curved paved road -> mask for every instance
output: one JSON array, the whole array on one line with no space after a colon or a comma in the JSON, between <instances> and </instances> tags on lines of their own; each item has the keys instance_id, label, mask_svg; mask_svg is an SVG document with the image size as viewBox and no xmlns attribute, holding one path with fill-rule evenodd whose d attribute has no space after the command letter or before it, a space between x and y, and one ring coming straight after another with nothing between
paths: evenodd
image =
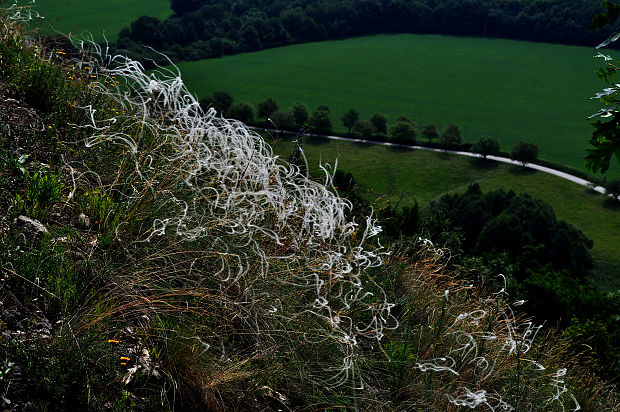
<instances>
[{"instance_id":1,"label":"curved paved road","mask_svg":"<svg viewBox=\"0 0 620 412\"><path fill-rule=\"evenodd\" d=\"M477 158L482 157L476 153L461 151L447 150L414 145L408 145L386 142L382 142L337 136L310 134L305 134L305 136L321 137L336 140L391 146L404 148L448 153ZM592 182L564 172L536 164L530 163L525 163L525 167L537 170L557 176L568 180L589 188L597 192L605 194L606 192L605 188L601 186L595 186ZM496 156L487 156L487 159L505 163L513 164L521 166L522 163L508 158ZM252 129L265 131L278 132L277 130L257 128Z\"/></svg>"}]
</instances>

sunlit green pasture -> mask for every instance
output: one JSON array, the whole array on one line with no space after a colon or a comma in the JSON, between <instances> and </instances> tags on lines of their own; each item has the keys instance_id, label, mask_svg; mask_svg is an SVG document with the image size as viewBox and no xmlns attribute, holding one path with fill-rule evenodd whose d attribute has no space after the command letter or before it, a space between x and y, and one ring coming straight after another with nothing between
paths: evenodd
<instances>
[{"instance_id":1,"label":"sunlit green pasture","mask_svg":"<svg viewBox=\"0 0 620 412\"><path fill-rule=\"evenodd\" d=\"M519 141L531 141L540 145L540 157L583 170L583 155L591 129L587 117L597 111L598 104L588 98L605 86L595 78L593 73L599 62L593 58L594 48L482 38L468 38L428 35L397 34L373 36L290 46L221 58L178 64L191 91L199 97L219 90L228 91L238 101L248 101L255 106L261 100L271 96L285 109L298 100L312 109L321 104L330 106L336 132L346 132L340 120L345 111L354 107L365 119L375 112L385 113L391 123L400 115L410 116L420 126L433 121L442 128L452 121L462 127L466 141L475 141L482 135L490 135L499 139L503 150L508 151ZM620 175L620 167L616 166L611 174Z\"/></svg>"},{"instance_id":2,"label":"sunlit green pasture","mask_svg":"<svg viewBox=\"0 0 620 412\"><path fill-rule=\"evenodd\" d=\"M108 40L116 40L119 31L140 16L145 15L157 17L163 19L172 13L169 0L135 0L131 1L123 0L36 0L36 10L44 17L44 21L41 25L43 32L51 32L55 30L67 34L79 34L83 32L90 32L96 40L102 40L104 33Z\"/></svg>"},{"instance_id":3,"label":"sunlit green pasture","mask_svg":"<svg viewBox=\"0 0 620 412\"><path fill-rule=\"evenodd\" d=\"M313 176L320 176L319 161L333 165L338 161L338 168L352 173L358 185L358 193L375 202L375 206L379 208L390 202L394 204L400 200L400 206L412 205L416 200L423 205L447 193L464 191L471 183L479 183L483 191L502 189L528 193L543 200L552 206L557 216L577 226L594 240L593 256L605 261L604 266L609 277L602 282L620 286L620 279L617 274L620 269L620 206L615 205L604 196L579 185L552 175L516 166L472 158L418 150L398 149L383 146L308 138L304 143L304 149ZM283 159L288 159L293 149L292 137L275 141L268 135L267 140Z\"/></svg>"}]
</instances>

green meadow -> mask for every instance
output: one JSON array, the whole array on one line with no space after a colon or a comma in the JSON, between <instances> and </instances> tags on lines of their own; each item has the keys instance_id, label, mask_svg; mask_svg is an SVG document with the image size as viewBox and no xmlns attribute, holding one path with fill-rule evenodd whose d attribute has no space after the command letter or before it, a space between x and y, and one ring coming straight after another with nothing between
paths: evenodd
<instances>
[{"instance_id":1,"label":"green meadow","mask_svg":"<svg viewBox=\"0 0 620 412\"><path fill-rule=\"evenodd\" d=\"M78 35L83 32L90 32L96 40L103 40L103 33L111 41L116 40L119 31L140 16L145 15L156 17L163 19L172 13L169 0L135 0L131 1L123 0L87 0L36 0L36 9L45 19L41 26L44 32L51 32L55 30L66 34L70 33Z\"/></svg>"},{"instance_id":2,"label":"green meadow","mask_svg":"<svg viewBox=\"0 0 620 412\"><path fill-rule=\"evenodd\" d=\"M316 177L322 176L318 163L328 163L333 167L337 163L339 169L352 173L358 185L358 193L372 201L377 208L400 201L401 206L412 205L416 200L423 206L447 193L464 191L471 183L479 183L483 191L499 189L527 192L550 204L558 217L572 223L594 240L593 256L600 260L609 277L601 283L620 286L620 281L615 274L620 267L620 255L618 245L620 234L620 206L615 205L604 196L579 185L552 175L516 166L460 156L418 150L398 149L383 146L312 138L304 140L304 151L307 157L311 174ZM292 137L275 140L270 135L266 139L281 158L288 159L293 149Z\"/></svg>"},{"instance_id":3,"label":"green meadow","mask_svg":"<svg viewBox=\"0 0 620 412\"><path fill-rule=\"evenodd\" d=\"M261 100L271 96L285 109L298 100L311 110L322 104L330 106L335 132L347 132L339 119L350 107L358 110L363 119L375 112L387 114L389 123L402 115L410 116L420 126L433 121L441 128L450 123L457 123L463 130L466 141L474 141L484 134L500 139L503 150L508 151L519 141L530 141L539 144L541 158L584 170L582 156L592 129L587 118L599 108L589 97L604 87L592 74L599 63L592 48L485 38L469 38L429 35L396 34L374 36L296 45L215 59L182 63L178 65L190 90L199 97L218 91L228 91L238 101L248 101L255 106ZM610 174L620 176L620 168L616 164Z\"/></svg>"}]
</instances>

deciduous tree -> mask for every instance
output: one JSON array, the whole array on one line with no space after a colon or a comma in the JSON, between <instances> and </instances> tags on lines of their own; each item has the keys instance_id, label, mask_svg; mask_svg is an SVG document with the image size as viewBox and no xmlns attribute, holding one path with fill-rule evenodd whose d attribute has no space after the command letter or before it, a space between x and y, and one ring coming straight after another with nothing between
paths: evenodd
<instances>
[{"instance_id":1,"label":"deciduous tree","mask_svg":"<svg viewBox=\"0 0 620 412\"><path fill-rule=\"evenodd\" d=\"M232 96L228 92L222 91L217 91L213 93L213 97L216 105L216 109L223 114L225 114L232 104L234 100Z\"/></svg>"},{"instance_id":2,"label":"deciduous tree","mask_svg":"<svg viewBox=\"0 0 620 412\"><path fill-rule=\"evenodd\" d=\"M433 123L424 126L422 133L423 137L427 139L430 144L433 139L438 139L440 135L437 126Z\"/></svg>"},{"instance_id":3,"label":"deciduous tree","mask_svg":"<svg viewBox=\"0 0 620 412\"><path fill-rule=\"evenodd\" d=\"M359 114L356 110L352 109L351 109L345 113L342 117L341 119L344 126L348 128L348 134L350 137L351 131L351 129L356 122L357 122L359 118Z\"/></svg>"},{"instance_id":4,"label":"deciduous tree","mask_svg":"<svg viewBox=\"0 0 620 412\"><path fill-rule=\"evenodd\" d=\"M536 162L538 153L538 146L535 144L527 142L518 142L514 147L511 153L511 159L517 161L521 162L524 167L526 163Z\"/></svg>"},{"instance_id":5,"label":"deciduous tree","mask_svg":"<svg viewBox=\"0 0 620 412\"><path fill-rule=\"evenodd\" d=\"M370 121L366 120L358 120L353 126L354 132L360 136L364 140L370 139L375 131L373 125Z\"/></svg>"},{"instance_id":6,"label":"deciduous tree","mask_svg":"<svg viewBox=\"0 0 620 412\"><path fill-rule=\"evenodd\" d=\"M328 134L330 131L331 133L332 125L331 119L329 111L321 110L321 105L318 109L313 112L309 120L309 124L312 130L317 133L322 134Z\"/></svg>"},{"instance_id":7,"label":"deciduous tree","mask_svg":"<svg viewBox=\"0 0 620 412\"><path fill-rule=\"evenodd\" d=\"M472 147L472 151L481 155L485 160L488 155L497 155L500 151L500 145L499 141L495 138L488 136L482 136Z\"/></svg>"},{"instance_id":8,"label":"deciduous tree","mask_svg":"<svg viewBox=\"0 0 620 412\"><path fill-rule=\"evenodd\" d=\"M228 117L238 120L244 123L249 123L253 121L254 115L254 110L251 104L244 102L239 102L241 103L236 103L231 106L228 111L227 114Z\"/></svg>"},{"instance_id":9,"label":"deciduous tree","mask_svg":"<svg viewBox=\"0 0 620 412\"><path fill-rule=\"evenodd\" d=\"M279 110L278 103L277 105L276 101L271 98L268 98L258 103L258 117L265 118L269 117L270 115L278 110Z\"/></svg>"},{"instance_id":10,"label":"deciduous tree","mask_svg":"<svg viewBox=\"0 0 620 412\"><path fill-rule=\"evenodd\" d=\"M294 103L292 107L292 110L295 121L297 127L301 127L302 126L308 121L309 115L306 106L301 103Z\"/></svg>"},{"instance_id":11,"label":"deciduous tree","mask_svg":"<svg viewBox=\"0 0 620 412\"><path fill-rule=\"evenodd\" d=\"M462 134L461 130L459 126L455 124L448 124L441 134L441 144L445 146L460 144L462 140Z\"/></svg>"},{"instance_id":12,"label":"deciduous tree","mask_svg":"<svg viewBox=\"0 0 620 412\"><path fill-rule=\"evenodd\" d=\"M290 130L294 128L295 124L295 119L293 113L288 111L279 111L279 110L273 113L272 113L270 117L272 121L275 125L278 130Z\"/></svg>"},{"instance_id":13,"label":"deciduous tree","mask_svg":"<svg viewBox=\"0 0 620 412\"><path fill-rule=\"evenodd\" d=\"M416 140L417 133L417 129L415 123L411 123L407 121L400 120L395 123L391 128L391 133L390 140L397 143L406 144L415 144Z\"/></svg>"},{"instance_id":14,"label":"deciduous tree","mask_svg":"<svg viewBox=\"0 0 620 412\"><path fill-rule=\"evenodd\" d=\"M387 119L385 115L378 113L374 113L371 117L370 121L374 128L377 136L380 134L384 134L387 133Z\"/></svg>"}]
</instances>

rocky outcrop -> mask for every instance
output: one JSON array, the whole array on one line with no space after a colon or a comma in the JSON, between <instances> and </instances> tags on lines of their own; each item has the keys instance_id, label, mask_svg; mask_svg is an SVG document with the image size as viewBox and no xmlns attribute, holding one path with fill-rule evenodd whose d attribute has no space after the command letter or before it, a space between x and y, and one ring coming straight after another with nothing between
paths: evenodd
<instances>
[{"instance_id":1,"label":"rocky outcrop","mask_svg":"<svg viewBox=\"0 0 620 412\"><path fill-rule=\"evenodd\" d=\"M15 221L17 227L20 231L26 242L35 242L39 240L44 236L49 233L46 227L39 221L28 217L21 214Z\"/></svg>"}]
</instances>

